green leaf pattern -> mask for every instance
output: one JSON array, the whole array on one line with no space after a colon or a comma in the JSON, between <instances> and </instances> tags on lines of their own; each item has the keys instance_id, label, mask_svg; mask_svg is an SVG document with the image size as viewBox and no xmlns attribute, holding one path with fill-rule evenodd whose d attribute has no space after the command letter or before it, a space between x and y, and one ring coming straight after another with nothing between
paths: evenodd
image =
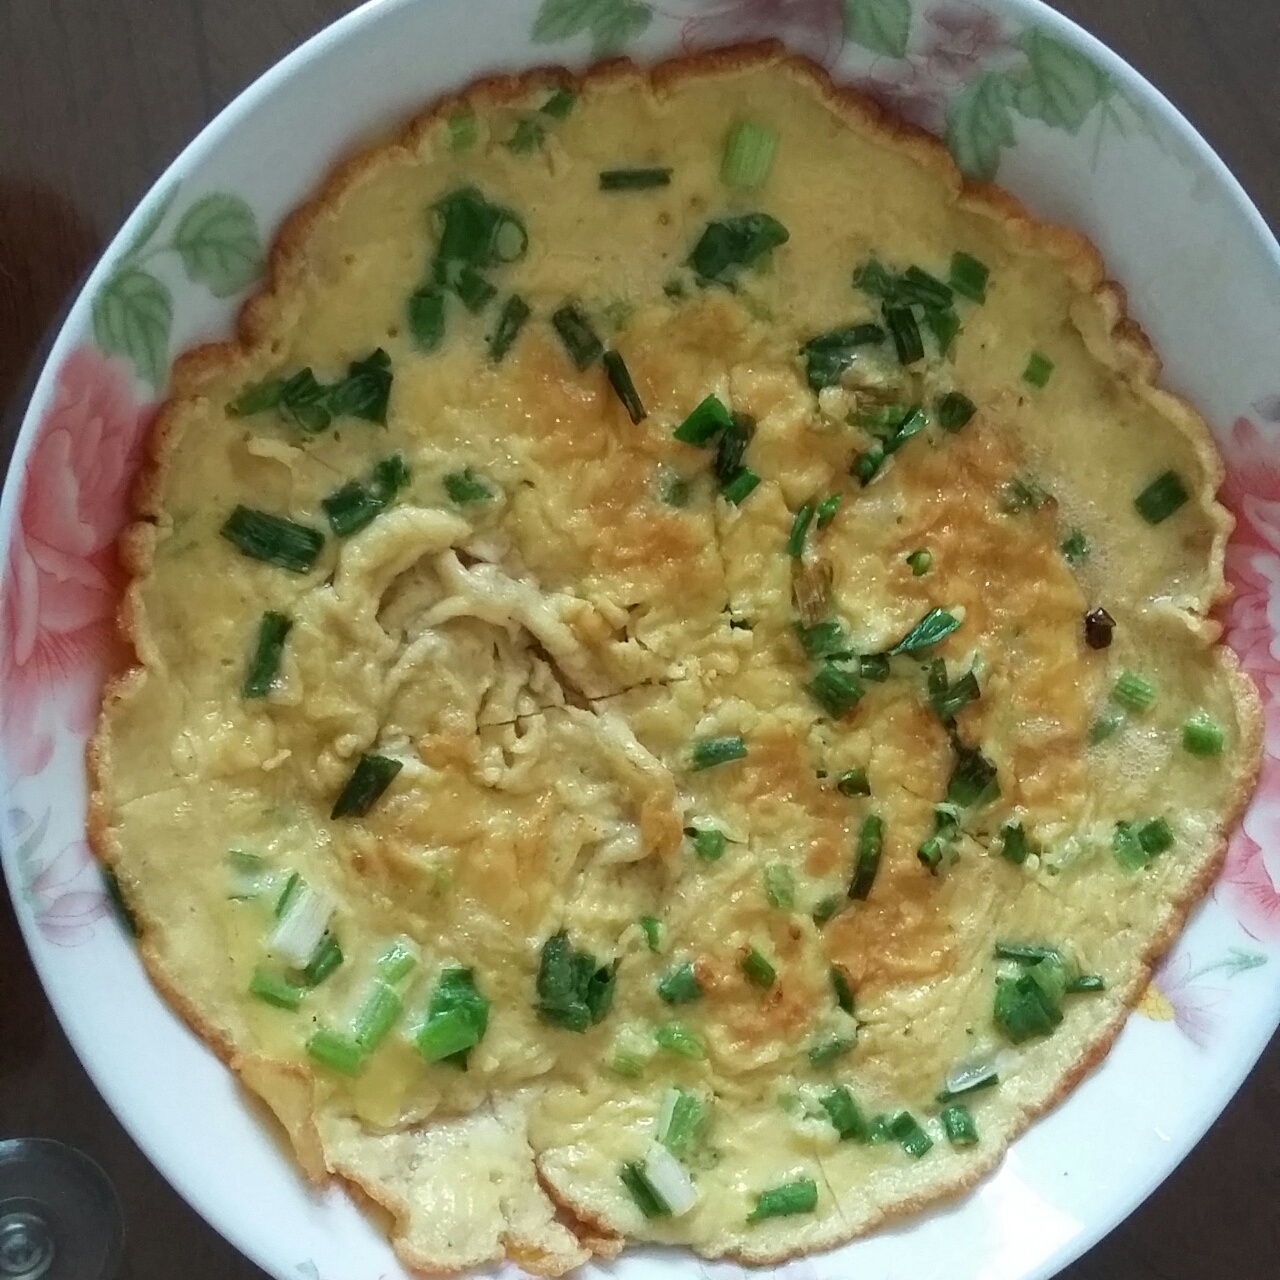
<instances>
[{"instance_id":1,"label":"green leaf pattern","mask_svg":"<svg viewBox=\"0 0 1280 1280\"><path fill-rule=\"evenodd\" d=\"M1110 77L1082 53L1037 28L1029 28L1021 37L1020 44L1027 60L1025 67L1020 67L1010 74L1010 83L1015 86L1014 103L1019 114L1076 135L1092 110L1108 97L1113 87Z\"/></svg>"},{"instance_id":2,"label":"green leaf pattern","mask_svg":"<svg viewBox=\"0 0 1280 1280\"><path fill-rule=\"evenodd\" d=\"M877 54L900 59L906 55L912 16L912 0L844 0L845 29L848 39Z\"/></svg>"},{"instance_id":3,"label":"green leaf pattern","mask_svg":"<svg viewBox=\"0 0 1280 1280\"><path fill-rule=\"evenodd\" d=\"M1007 75L988 71L973 81L959 94L948 110L946 140L948 147L961 170L968 176L988 180L994 177L999 166L1002 148L1013 145L1015 139L1012 115L1014 89Z\"/></svg>"},{"instance_id":4,"label":"green leaf pattern","mask_svg":"<svg viewBox=\"0 0 1280 1280\"><path fill-rule=\"evenodd\" d=\"M230 297L247 287L259 274L263 258L255 215L243 199L224 192L210 193L194 203L181 217L170 241L156 239L174 203L179 190L176 184L157 197L104 283L98 288L91 305L94 340L104 353L121 358L130 364L137 378L158 392L167 378L174 305L171 288L148 267L152 259L167 253L177 254L187 278L220 299Z\"/></svg>"},{"instance_id":5,"label":"green leaf pattern","mask_svg":"<svg viewBox=\"0 0 1280 1280\"><path fill-rule=\"evenodd\" d=\"M542 44L563 41L585 33L591 36L593 54L598 57L616 53L647 28L653 16L649 5L638 0L543 0L532 30L532 41Z\"/></svg>"}]
</instances>

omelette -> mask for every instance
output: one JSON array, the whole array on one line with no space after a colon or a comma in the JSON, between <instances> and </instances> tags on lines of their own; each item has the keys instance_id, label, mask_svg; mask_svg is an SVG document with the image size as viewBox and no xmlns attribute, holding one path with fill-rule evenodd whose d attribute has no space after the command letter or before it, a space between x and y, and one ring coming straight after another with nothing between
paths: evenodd
<instances>
[{"instance_id":1,"label":"omelette","mask_svg":"<svg viewBox=\"0 0 1280 1280\"><path fill-rule=\"evenodd\" d=\"M1223 470L1202 417L1158 385L1159 363L1087 240L1033 220L1000 189L963 182L940 145L772 45L638 69L629 63L487 80L423 113L400 137L348 160L286 224L234 340L186 353L154 430L122 551L131 577L119 614L135 663L109 686L92 750L91 838L136 922L140 954L161 992L277 1117L306 1176L357 1187L408 1267L456 1273L502 1259L550 1276L642 1241L760 1264L830 1247L974 1186L1017 1134L1099 1063L1191 907L1210 885L1257 773L1259 701L1219 637L1228 513L1214 500Z\"/></svg>"}]
</instances>

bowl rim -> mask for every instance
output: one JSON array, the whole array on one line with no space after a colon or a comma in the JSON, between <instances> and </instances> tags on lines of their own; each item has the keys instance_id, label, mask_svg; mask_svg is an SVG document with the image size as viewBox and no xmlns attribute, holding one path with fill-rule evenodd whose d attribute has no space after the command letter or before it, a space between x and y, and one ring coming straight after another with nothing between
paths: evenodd
<instances>
[{"instance_id":1,"label":"bowl rim","mask_svg":"<svg viewBox=\"0 0 1280 1280\"><path fill-rule=\"evenodd\" d=\"M197 172L210 151L237 132L307 65L329 54L353 35L383 22L394 26L401 14L424 0L367 0L331 21L269 67L229 100L163 168L101 251L93 268L83 277L55 321L54 338L45 344L39 374L30 385L0 493L0 549L10 545L18 509L20 482L39 422L33 408L46 402L56 375L77 333L77 319L112 268L122 247L128 244L172 182ZM1280 242L1240 181L1178 106L1131 64L1083 26L1041 0L967 0L973 7L1006 14L1051 32L1082 51L1137 99L1153 108L1158 118L1183 143L1248 225L1280 281ZM77 1025L69 1002L48 979L34 921L21 911L14 912L34 969L62 1030L98 1094L150 1163L206 1224L267 1275L279 1275L276 1264L231 1217L206 1211L194 1164L181 1162L152 1137L144 1137L145 1126L112 1088L112 1076L97 1063L92 1046ZM1088 1251L1138 1209L1178 1167L1232 1101L1280 1026L1280 999L1268 1019L1258 1019L1252 1038L1234 1057L1234 1069L1215 1076L1219 1086L1176 1142L1167 1143L1136 1190L1131 1188L1108 1213L1094 1215L1022 1280L1049 1280ZM16 861L0 848L0 865L13 903L21 898ZM556 62L546 57L528 60L529 67ZM330 167L342 157L328 157Z\"/></svg>"}]
</instances>

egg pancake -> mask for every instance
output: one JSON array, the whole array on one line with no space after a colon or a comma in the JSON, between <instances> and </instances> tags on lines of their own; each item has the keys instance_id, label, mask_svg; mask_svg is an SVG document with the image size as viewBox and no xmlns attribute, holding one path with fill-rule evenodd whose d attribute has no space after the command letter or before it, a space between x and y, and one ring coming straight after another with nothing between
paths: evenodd
<instances>
[{"instance_id":1,"label":"egg pancake","mask_svg":"<svg viewBox=\"0 0 1280 1280\"><path fill-rule=\"evenodd\" d=\"M627 63L490 80L431 108L395 140L349 160L280 233L267 287L244 308L237 338L182 357L139 481L121 622L137 660L108 690L92 752L91 836L137 921L139 951L161 991L279 1118L308 1177L345 1179L385 1209L396 1250L410 1267L453 1272L504 1259L551 1276L640 1240L759 1263L826 1248L974 1185L1020 1131L1099 1062L1190 908L1211 882L1257 772L1258 700L1218 636L1228 515L1214 498L1223 470L1202 418L1156 384L1160 366L1086 240L1031 220L1006 193L963 182L940 146L771 45L640 69Z\"/></svg>"}]
</instances>

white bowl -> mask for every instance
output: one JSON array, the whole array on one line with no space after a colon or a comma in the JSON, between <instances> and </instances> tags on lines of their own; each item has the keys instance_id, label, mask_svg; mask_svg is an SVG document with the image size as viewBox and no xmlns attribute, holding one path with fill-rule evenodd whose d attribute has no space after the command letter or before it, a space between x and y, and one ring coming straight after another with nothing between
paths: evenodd
<instances>
[{"instance_id":1,"label":"white bowl","mask_svg":"<svg viewBox=\"0 0 1280 1280\"><path fill-rule=\"evenodd\" d=\"M277 1280L403 1276L388 1245L339 1189L313 1193L224 1069L153 991L109 905L84 840L84 742L113 645L111 618L119 578L110 547L125 518L125 488L174 352L227 331L241 294L253 286L264 238L350 147L386 131L426 101L485 72L554 61L580 67L604 51L650 60L693 46L776 35L941 132L966 170L1004 183L1039 213L1082 229L1097 243L1166 362L1167 382L1203 408L1230 464L1226 495L1241 519L1228 564L1239 593L1227 611L1228 635L1268 697L1269 734L1262 783L1219 882L1194 916L1102 1068L1013 1146L998 1171L965 1200L829 1254L778 1269L793 1279L1031 1280L1052 1275L1133 1209L1177 1164L1229 1100L1280 1020L1280 838L1280 570L1280 249L1245 194L1198 134L1159 93L1100 43L1034 0L661 0L383 0L364 6L307 43L238 98L186 149L126 223L72 307L32 399L0 505L6 560L0 727L6 807L0 818L4 868L35 963L62 1024L99 1090L159 1169L205 1218ZM625 1278L740 1276L738 1266L702 1266L690 1256L637 1249L600 1273Z\"/></svg>"}]
</instances>

